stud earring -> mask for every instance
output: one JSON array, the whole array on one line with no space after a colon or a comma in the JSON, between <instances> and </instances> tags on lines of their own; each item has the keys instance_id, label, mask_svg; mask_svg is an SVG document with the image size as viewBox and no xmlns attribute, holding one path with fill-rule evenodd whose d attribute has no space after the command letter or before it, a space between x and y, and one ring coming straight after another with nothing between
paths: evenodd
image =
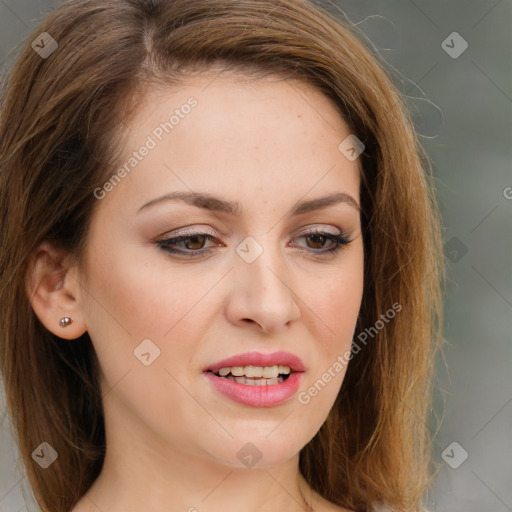
<instances>
[{"instance_id":1,"label":"stud earring","mask_svg":"<svg viewBox=\"0 0 512 512\"><path fill-rule=\"evenodd\" d=\"M72 323L72 319L68 317L64 317L60 319L60 326L62 327L66 327Z\"/></svg>"}]
</instances>

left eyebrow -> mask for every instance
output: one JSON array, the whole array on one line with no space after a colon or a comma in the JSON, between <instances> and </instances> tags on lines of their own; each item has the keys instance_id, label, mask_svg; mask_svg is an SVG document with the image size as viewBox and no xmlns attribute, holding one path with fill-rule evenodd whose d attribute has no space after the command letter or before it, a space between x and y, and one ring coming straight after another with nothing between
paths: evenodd
<instances>
[{"instance_id":1,"label":"left eyebrow","mask_svg":"<svg viewBox=\"0 0 512 512\"><path fill-rule=\"evenodd\" d=\"M138 213L142 210L161 202L172 201L181 201L194 206L212 211L224 213L238 217L242 215L242 208L239 202L235 201L228 201L207 193L187 192L172 192L152 200L146 203L138 209ZM360 207L356 200L350 195L346 193L341 192L310 200L300 200L290 209L289 216L295 216L322 209L341 203L345 203L356 209L357 211L361 211Z\"/></svg>"}]
</instances>

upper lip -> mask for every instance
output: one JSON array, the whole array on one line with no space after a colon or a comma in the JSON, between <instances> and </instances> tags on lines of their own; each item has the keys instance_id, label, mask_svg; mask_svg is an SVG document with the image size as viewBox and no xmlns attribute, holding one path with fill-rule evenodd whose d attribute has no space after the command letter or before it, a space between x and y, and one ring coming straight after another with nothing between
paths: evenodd
<instances>
[{"instance_id":1,"label":"upper lip","mask_svg":"<svg viewBox=\"0 0 512 512\"><path fill-rule=\"evenodd\" d=\"M254 366L261 367L279 365L288 366L293 371L300 372L305 370L304 364L301 359L297 356L288 352L280 351L269 353L262 353L254 351L233 356L208 366L204 371L211 371L215 373L221 369L236 366Z\"/></svg>"}]
</instances>

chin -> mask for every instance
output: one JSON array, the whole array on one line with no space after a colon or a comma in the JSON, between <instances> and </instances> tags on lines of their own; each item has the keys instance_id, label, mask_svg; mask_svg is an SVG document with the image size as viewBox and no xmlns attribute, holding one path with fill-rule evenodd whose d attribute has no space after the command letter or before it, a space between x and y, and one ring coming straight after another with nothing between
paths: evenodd
<instances>
[{"instance_id":1,"label":"chin","mask_svg":"<svg viewBox=\"0 0 512 512\"><path fill-rule=\"evenodd\" d=\"M288 437L271 434L268 431L258 436L247 436L231 439L222 446L222 450L210 450L210 455L218 462L226 466L233 468L247 468L266 469L278 466L285 463L299 454L306 441L298 440L293 440Z\"/></svg>"}]
</instances>

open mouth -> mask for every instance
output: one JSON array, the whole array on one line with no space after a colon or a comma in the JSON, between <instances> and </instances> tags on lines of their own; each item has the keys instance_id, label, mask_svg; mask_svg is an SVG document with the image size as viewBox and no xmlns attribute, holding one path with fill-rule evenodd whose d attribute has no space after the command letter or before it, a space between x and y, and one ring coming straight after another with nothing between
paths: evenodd
<instances>
[{"instance_id":1,"label":"open mouth","mask_svg":"<svg viewBox=\"0 0 512 512\"><path fill-rule=\"evenodd\" d=\"M215 375L241 384L252 386L266 386L280 384L289 378L293 370L288 366L283 365L263 366L255 366L249 365L247 366L237 366L220 368L217 372L210 371Z\"/></svg>"},{"instance_id":2,"label":"open mouth","mask_svg":"<svg viewBox=\"0 0 512 512\"><path fill-rule=\"evenodd\" d=\"M271 353L262 353L255 351L242 353L211 364L203 370L203 374L212 387L219 393L230 400L247 406L264 408L279 406L290 400L297 392L303 380L306 369L304 364L300 358L294 354L283 351L278 351Z\"/></svg>"}]
</instances>

